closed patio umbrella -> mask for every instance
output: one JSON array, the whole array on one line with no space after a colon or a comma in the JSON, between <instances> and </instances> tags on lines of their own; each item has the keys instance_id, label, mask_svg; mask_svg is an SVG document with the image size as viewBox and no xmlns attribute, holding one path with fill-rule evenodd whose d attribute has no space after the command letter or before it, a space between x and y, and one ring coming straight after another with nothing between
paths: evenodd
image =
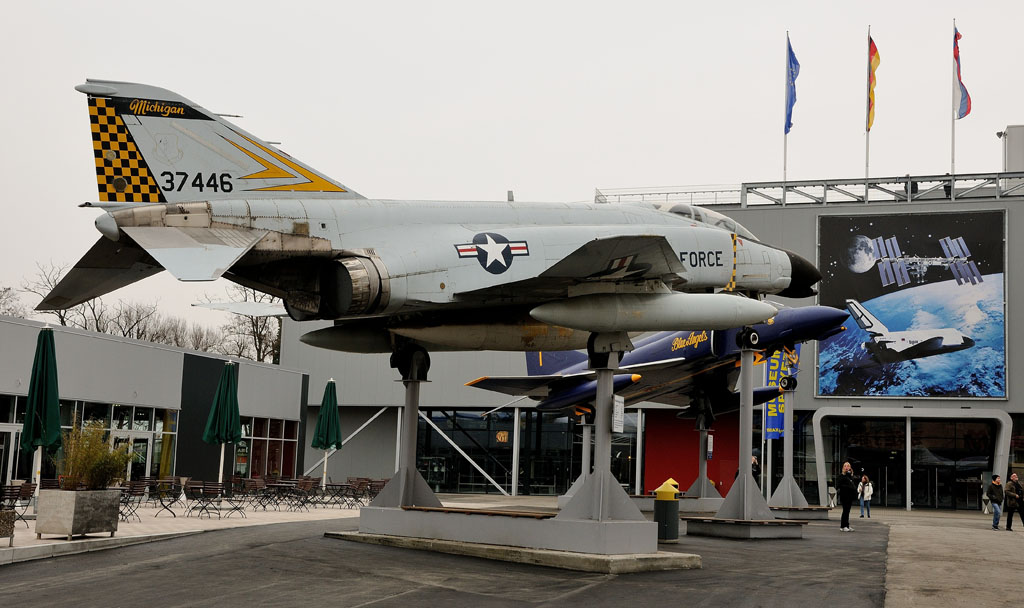
<instances>
[{"instance_id":1,"label":"closed patio umbrella","mask_svg":"<svg viewBox=\"0 0 1024 608\"><path fill-rule=\"evenodd\" d=\"M319 412L311 446L315 449L325 449L322 480L322 488L326 486L328 450L332 448L340 449L343 444L340 422L337 409L336 385L332 377L327 383Z\"/></svg>"},{"instance_id":2,"label":"closed patio umbrella","mask_svg":"<svg viewBox=\"0 0 1024 608\"><path fill-rule=\"evenodd\" d=\"M208 443L221 445L220 464L218 471L218 482L223 482L224 447L226 443L237 443L241 438L241 429L237 391L238 373L237 367L234 363L229 361L225 365L222 371L202 439Z\"/></svg>"},{"instance_id":3,"label":"closed patio umbrella","mask_svg":"<svg viewBox=\"0 0 1024 608\"><path fill-rule=\"evenodd\" d=\"M51 328L45 327L39 332L30 379L25 417L20 444L23 452L35 451L33 477L38 494L43 449L50 453L56 452L62 445L60 418L58 382L53 332Z\"/></svg>"}]
</instances>

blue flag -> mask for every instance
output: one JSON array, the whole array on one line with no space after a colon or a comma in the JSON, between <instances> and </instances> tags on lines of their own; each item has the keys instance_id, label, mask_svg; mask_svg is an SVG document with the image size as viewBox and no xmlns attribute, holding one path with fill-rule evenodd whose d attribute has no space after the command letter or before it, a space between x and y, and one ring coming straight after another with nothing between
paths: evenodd
<instances>
[{"instance_id":1,"label":"blue flag","mask_svg":"<svg viewBox=\"0 0 1024 608\"><path fill-rule=\"evenodd\" d=\"M796 92L795 83L800 71L800 65L795 55L787 33L787 45L788 49L787 70L786 107L785 133L788 134L792 127L792 117L793 107L797 99Z\"/></svg>"}]
</instances>

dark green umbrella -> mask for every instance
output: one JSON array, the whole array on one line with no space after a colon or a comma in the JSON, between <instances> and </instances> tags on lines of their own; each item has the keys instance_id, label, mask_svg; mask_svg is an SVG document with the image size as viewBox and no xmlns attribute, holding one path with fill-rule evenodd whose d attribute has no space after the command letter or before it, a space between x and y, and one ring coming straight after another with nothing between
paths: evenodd
<instances>
[{"instance_id":1,"label":"dark green umbrella","mask_svg":"<svg viewBox=\"0 0 1024 608\"><path fill-rule=\"evenodd\" d=\"M326 486L328 450L332 448L340 449L343 444L338 408L335 383L332 378L327 383L319 412L311 446L315 449L325 449L324 468L322 479L322 487Z\"/></svg>"},{"instance_id":2,"label":"dark green umbrella","mask_svg":"<svg viewBox=\"0 0 1024 608\"><path fill-rule=\"evenodd\" d=\"M23 452L37 451L33 475L37 484L39 483L38 474L41 468L42 449L44 448L50 453L56 452L62 445L60 418L58 382L53 331L48 326L39 332L31 374L27 400L27 406L20 444Z\"/></svg>"},{"instance_id":3,"label":"dark green umbrella","mask_svg":"<svg viewBox=\"0 0 1024 608\"><path fill-rule=\"evenodd\" d=\"M224 443L236 443L242 439L237 390L237 366L230 361L225 363L214 398L202 439L208 443L221 445L220 467L218 471L218 481L223 483Z\"/></svg>"}]
</instances>

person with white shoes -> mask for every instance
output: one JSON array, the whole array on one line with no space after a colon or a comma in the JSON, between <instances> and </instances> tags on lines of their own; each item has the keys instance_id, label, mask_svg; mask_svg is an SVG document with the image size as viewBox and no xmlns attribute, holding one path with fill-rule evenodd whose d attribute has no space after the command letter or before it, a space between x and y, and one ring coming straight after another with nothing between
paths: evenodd
<instances>
[{"instance_id":1,"label":"person with white shoes","mask_svg":"<svg viewBox=\"0 0 1024 608\"><path fill-rule=\"evenodd\" d=\"M848 461L843 464L842 472L836 483L838 491L840 502L842 506L841 527L841 531L847 532L852 531L849 520L850 513L853 502L857 495L857 489L858 483L854 475L852 467Z\"/></svg>"},{"instance_id":2,"label":"person with white shoes","mask_svg":"<svg viewBox=\"0 0 1024 608\"><path fill-rule=\"evenodd\" d=\"M986 494L990 501L990 505L993 511L992 530L998 530L1004 496L1004 493L999 474L992 474L992 483L987 487Z\"/></svg>"},{"instance_id":3,"label":"person with white shoes","mask_svg":"<svg viewBox=\"0 0 1024 608\"><path fill-rule=\"evenodd\" d=\"M860 504L860 518L865 518L865 506L867 513L867 517L870 518L870 503L873 493L873 486L867 475L862 475L857 491Z\"/></svg>"}]
</instances>

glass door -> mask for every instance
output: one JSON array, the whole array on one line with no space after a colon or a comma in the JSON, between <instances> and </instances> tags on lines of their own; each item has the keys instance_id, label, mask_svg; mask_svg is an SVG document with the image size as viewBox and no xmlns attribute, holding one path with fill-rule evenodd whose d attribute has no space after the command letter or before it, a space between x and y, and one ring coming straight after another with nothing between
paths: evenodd
<instances>
[{"instance_id":1,"label":"glass door","mask_svg":"<svg viewBox=\"0 0 1024 608\"><path fill-rule=\"evenodd\" d=\"M129 450L136 457L126 466L125 481L141 479L148 475L151 456L151 448L152 438L150 433L124 433L115 432L113 439L115 450L127 445Z\"/></svg>"}]
</instances>

